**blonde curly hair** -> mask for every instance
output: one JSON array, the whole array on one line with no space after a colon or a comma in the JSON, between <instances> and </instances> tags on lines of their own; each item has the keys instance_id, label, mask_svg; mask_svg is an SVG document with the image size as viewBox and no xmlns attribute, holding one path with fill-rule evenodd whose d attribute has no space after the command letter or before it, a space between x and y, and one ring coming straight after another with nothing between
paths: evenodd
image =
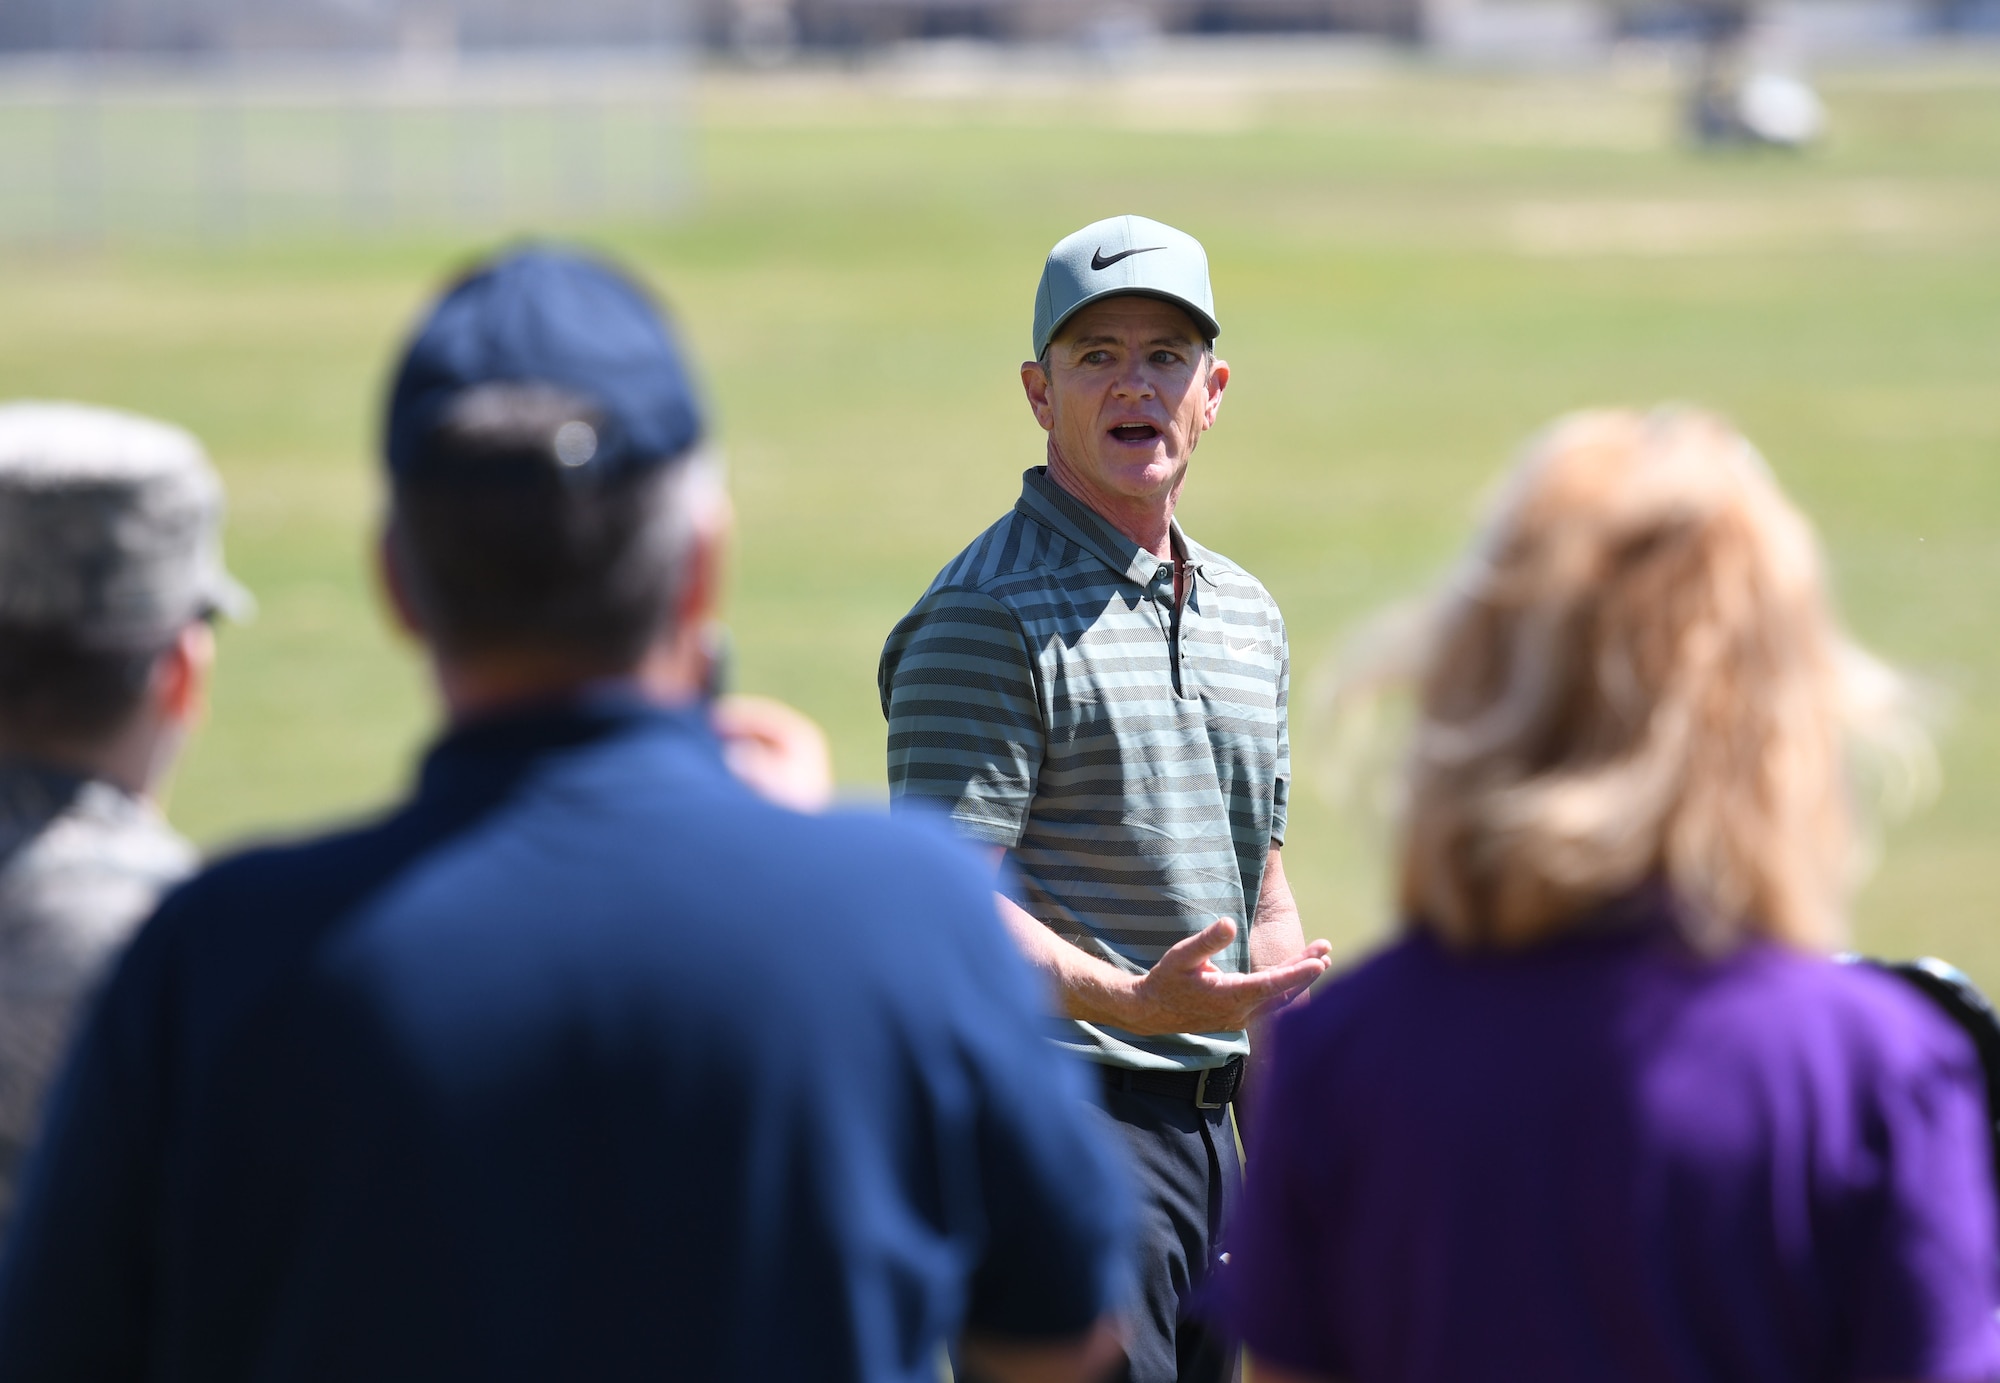
<instances>
[{"instance_id":1,"label":"blonde curly hair","mask_svg":"<svg viewBox=\"0 0 2000 1383\"><path fill-rule=\"evenodd\" d=\"M1652 878L1664 879L1684 905L1692 942L1714 952L1752 934L1815 950L1834 946L1842 934L1854 843L1844 758L1850 729L1899 700L1899 679L1844 639L1830 606L1816 537L1747 440L1718 417L1688 409L1586 412L1561 419L1532 442L1500 493L1480 536L1429 618L1418 680L1418 719L1405 775L1399 886L1402 915L1460 945L1512 948L1546 939L1590 907Z\"/></svg>"}]
</instances>

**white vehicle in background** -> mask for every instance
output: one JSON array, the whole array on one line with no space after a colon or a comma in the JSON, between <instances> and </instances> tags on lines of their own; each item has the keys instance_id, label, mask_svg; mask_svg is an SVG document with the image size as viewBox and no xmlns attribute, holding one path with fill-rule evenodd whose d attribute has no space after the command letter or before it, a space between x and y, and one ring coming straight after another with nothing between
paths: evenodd
<instances>
[{"instance_id":1,"label":"white vehicle in background","mask_svg":"<svg viewBox=\"0 0 2000 1383\"><path fill-rule=\"evenodd\" d=\"M1826 120L1825 106L1816 92L1804 79L1794 74L1776 71L1764 71L1751 74L1737 93L1737 116L1745 134L1757 142L1782 147L1801 147L1816 142L1824 132Z\"/></svg>"}]
</instances>

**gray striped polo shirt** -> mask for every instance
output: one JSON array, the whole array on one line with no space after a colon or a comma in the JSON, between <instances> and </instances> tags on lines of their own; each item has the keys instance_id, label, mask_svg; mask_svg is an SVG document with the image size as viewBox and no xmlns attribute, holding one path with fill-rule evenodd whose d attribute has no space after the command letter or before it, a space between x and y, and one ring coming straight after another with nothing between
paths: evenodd
<instances>
[{"instance_id":1,"label":"gray striped polo shirt","mask_svg":"<svg viewBox=\"0 0 2000 1383\"><path fill-rule=\"evenodd\" d=\"M1282 842L1289 781L1288 652L1280 611L1259 581L1173 527L1173 550L1193 571L1176 614L1172 566L1142 549L1057 486L1040 467L1027 471L1018 504L946 567L887 639L879 670L892 800L899 808L923 801L944 808L967 836L1010 849L1028 911L1089 953L1135 974L1149 968L1168 948L1225 915L1238 921L1238 941L1214 962L1226 971L1248 969L1247 939L1270 848ZM1085 1056L1115 1065L1157 1069L1213 1067L1248 1049L1244 1032L1138 1036L1113 1027L1065 1021L1059 1040Z\"/></svg>"}]
</instances>

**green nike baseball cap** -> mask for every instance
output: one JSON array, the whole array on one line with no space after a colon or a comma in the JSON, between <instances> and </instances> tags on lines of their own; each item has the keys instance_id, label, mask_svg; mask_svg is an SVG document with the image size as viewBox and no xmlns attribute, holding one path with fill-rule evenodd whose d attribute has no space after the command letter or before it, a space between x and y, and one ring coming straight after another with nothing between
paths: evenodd
<instances>
[{"instance_id":1,"label":"green nike baseball cap","mask_svg":"<svg viewBox=\"0 0 2000 1383\"><path fill-rule=\"evenodd\" d=\"M1095 222L1063 239L1048 254L1036 295L1033 325L1034 355L1038 360L1062 325L1080 309L1103 298L1123 294L1138 294L1162 299L1184 308L1211 341L1218 335L1206 254L1200 242L1183 232L1145 217L1126 215Z\"/></svg>"}]
</instances>

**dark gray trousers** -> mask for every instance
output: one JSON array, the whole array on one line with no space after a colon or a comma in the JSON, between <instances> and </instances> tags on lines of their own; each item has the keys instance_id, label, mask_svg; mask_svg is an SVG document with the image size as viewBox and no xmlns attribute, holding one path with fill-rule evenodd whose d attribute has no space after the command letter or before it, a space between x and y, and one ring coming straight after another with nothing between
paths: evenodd
<instances>
[{"instance_id":1,"label":"dark gray trousers","mask_svg":"<svg viewBox=\"0 0 2000 1383\"><path fill-rule=\"evenodd\" d=\"M1218 1251L1222 1227L1238 1196L1243 1173L1228 1109L1198 1110L1191 1101L1126 1090L1104 1090L1106 1120L1127 1149L1140 1204L1138 1243L1138 1299L1133 1308L1125 1383L1234 1383L1239 1374L1236 1349L1188 1309L1189 1297L1203 1286Z\"/></svg>"}]
</instances>

